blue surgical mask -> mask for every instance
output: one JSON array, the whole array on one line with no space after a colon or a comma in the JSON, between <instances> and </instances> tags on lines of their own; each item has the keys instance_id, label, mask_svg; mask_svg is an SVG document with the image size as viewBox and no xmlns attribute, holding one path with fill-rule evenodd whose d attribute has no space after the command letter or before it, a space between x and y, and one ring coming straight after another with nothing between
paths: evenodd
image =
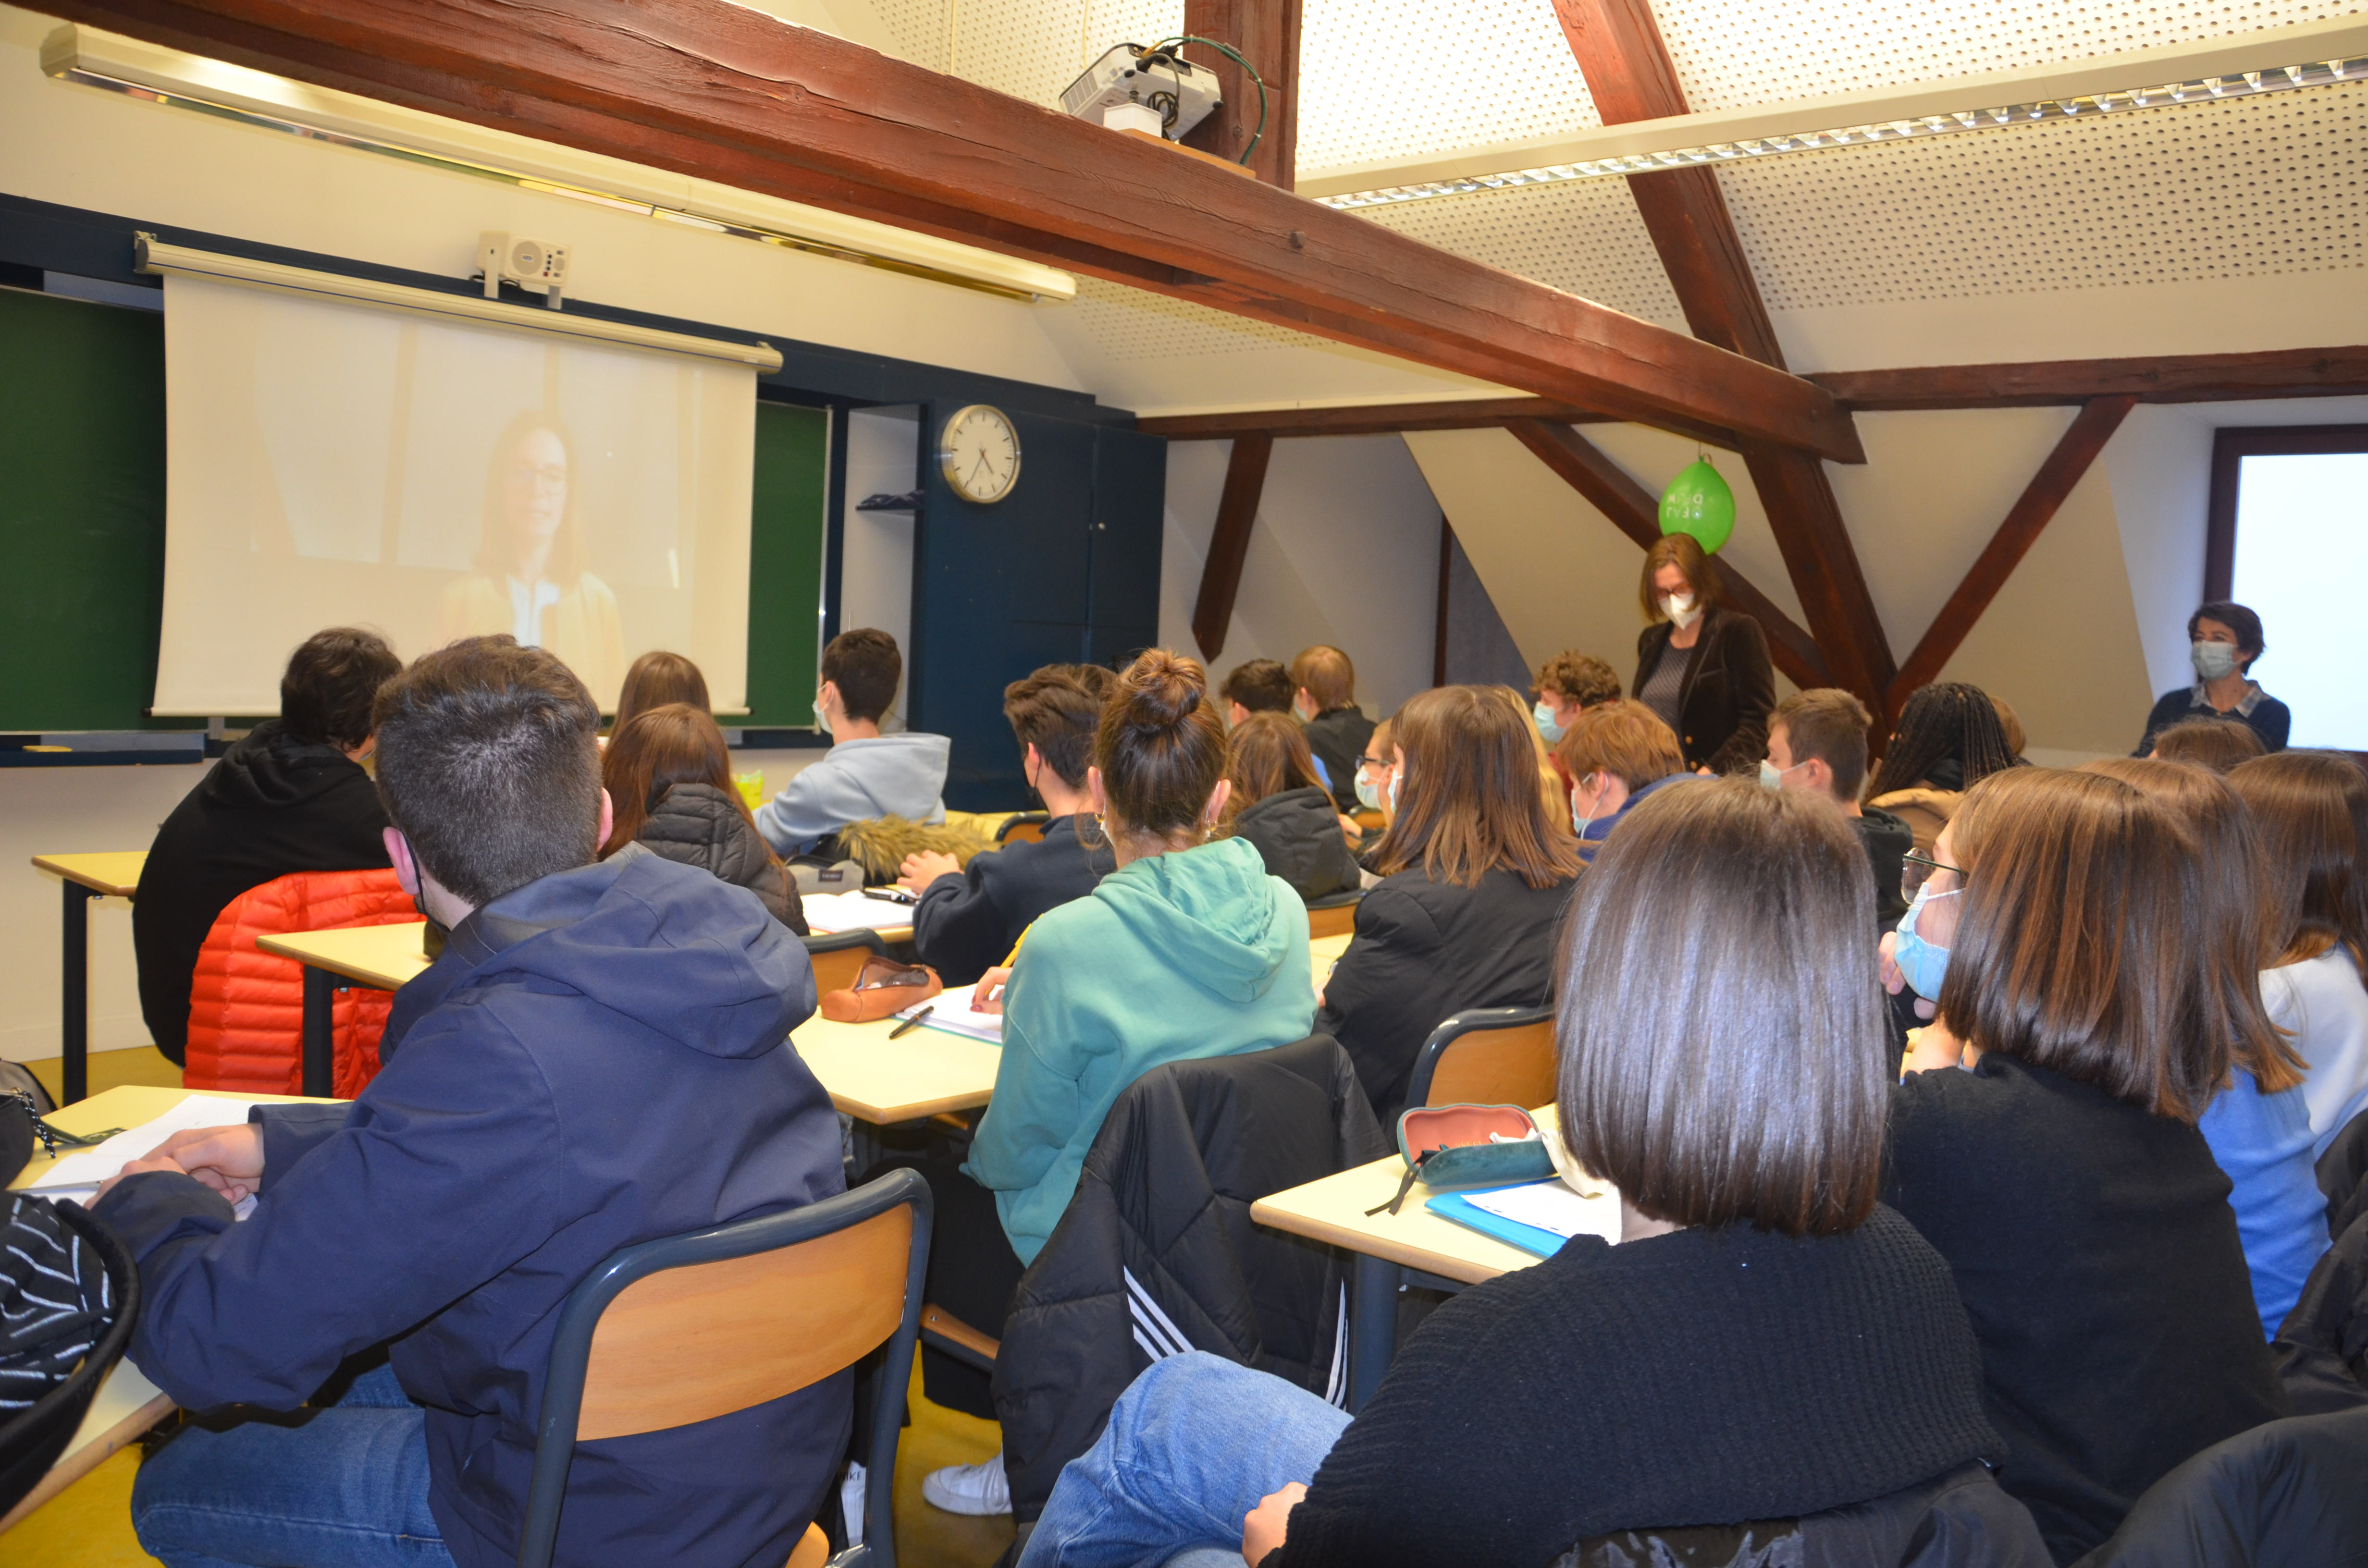
<instances>
[{"instance_id":1,"label":"blue surgical mask","mask_svg":"<svg viewBox=\"0 0 2368 1568\"><path fill-rule=\"evenodd\" d=\"M818 696L814 704L814 710L819 729L826 735L835 734L832 723L826 713L822 699Z\"/></svg>"},{"instance_id":2,"label":"blue surgical mask","mask_svg":"<svg viewBox=\"0 0 2368 1568\"><path fill-rule=\"evenodd\" d=\"M1398 810L1399 791L1399 773L1394 769L1387 790L1388 809L1394 818Z\"/></svg>"},{"instance_id":3,"label":"blue surgical mask","mask_svg":"<svg viewBox=\"0 0 2368 1568\"><path fill-rule=\"evenodd\" d=\"M1549 744L1558 742L1564 733L1563 728L1556 719L1554 709L1542 699L1533 707L1533 715L1537 728L1543 739Z\"/></svg>"},{"instance_id":4,"label":"blue surgical mask","mask_svg":"<svg viewBox=\"0 0 2368 1568\"><path fill-rule=\"evenodd\" d=\"M1950 949L1927 942L1917 931L1918 916L1931 899L1959 896L1962 888L1934 894L1929 886L1918 890L1915 899L1897 925L1893 958L1911 990L1928 1001L1937 1002L1949 959Z\"/></svg>"},{"instance_id":5,"label":"blue surgical mask","mask_svg":"<svg viewBox=\"0 0 2368 1568\"><path fill-rule=\"evenodd\" d=\"M1360 765L1357 770L1354 782L1354 793L1359 804L1365 809L1374 811L1382 810L1381 792L1371 780L1367 769Z\"/></svg>"},{"instance_id":6,"label":"blue surgical mask","mask_svg":"<svg viewBox=\"0 0 2368 1568\"><path fill-rule=\"evenodd\" d=\"M2239 650L2233 644L2216 642L2194 642L2191 647L2191 661L2199 677L2206 681L2220 679L2237 672Z\"/></svg>"},{"instance_id":7,"label":"blue surgical mask","mask_svg":"<svg viewBox=\"0 0 2368 1568\"><path fill-rule=\"evenodd\" d=\"M1759 781L1763 787L1771 790L1780 790L1783 788L1782 779L1785 775L1805 764L1796 764L1793 767L1779 770L1770 762L1763 759L1759 767Z\"/></svg>"}]
</instances>

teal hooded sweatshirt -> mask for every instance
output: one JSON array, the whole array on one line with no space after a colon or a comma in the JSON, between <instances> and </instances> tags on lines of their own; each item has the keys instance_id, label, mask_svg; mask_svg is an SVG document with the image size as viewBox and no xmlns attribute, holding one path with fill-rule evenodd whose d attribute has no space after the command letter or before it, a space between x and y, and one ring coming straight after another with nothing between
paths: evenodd
<instances>
[{"instance_id":1,"label":"teal hooded sweatshirt","mask_svg":"<svg viewBox=\"0 0 2368 1568\"><path fill-rule=\"evenodd\" d=\"M1227 839L1134 861L1103 879L1092 894L1048 911L1027 933L1006 996L1003 1052L991 1103L978 1125L965 1172L994 1192L1006 1233L1021 1261L1031 1264L1069 1203L1088 1150L1117 1096L1141 1074L1164 1062L1247 1052L1291 1043L1310 1034L1315 1009L1305 907L1289 884L1266 873L1260 855L1247 840Z\"/></svg>"}]
</instances>

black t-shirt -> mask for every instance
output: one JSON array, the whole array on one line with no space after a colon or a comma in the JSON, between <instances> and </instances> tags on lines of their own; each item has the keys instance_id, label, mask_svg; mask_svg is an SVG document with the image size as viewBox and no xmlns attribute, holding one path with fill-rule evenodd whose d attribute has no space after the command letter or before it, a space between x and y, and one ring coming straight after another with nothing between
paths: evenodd
<instances>
[{"instance_id":1,"label":"black t-shirt","mask_svg":"<svg viewBox=\"0 0 2368 1568\"><path fill-rule=\"evenodd\" d=\"M2261 1335L2225 1176L2194 1126L2143 1110L2049 1070L1991 1053L1975 1070L1915 1073L1895 1091L1884 1196L1948 1262L1983 1350L1986 1411L2009 1447L1998 1481L2030 1508L2057 1561L2068 1562L2104 1541L2146 1487L2197 1451L2288 1412Z\"/></svg>"}]
</instances>

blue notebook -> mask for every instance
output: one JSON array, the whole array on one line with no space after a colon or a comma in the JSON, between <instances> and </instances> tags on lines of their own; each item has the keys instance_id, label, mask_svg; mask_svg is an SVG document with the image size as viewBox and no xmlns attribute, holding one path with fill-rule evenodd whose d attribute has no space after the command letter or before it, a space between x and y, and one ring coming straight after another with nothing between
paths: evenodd
<instances>
[{"instance_id":1,"label":"blue notebook","mask_svg":"<svg viewBox=\"0 0 2368 1568\"><path fill-rule=\"evenodd\" d=\"M1426 1199L1425 1207L1434 1213L1541 1257L1552 1256L1563 1247L1565 1238L1552 1232L1501 1217L1473 1204L1465 1194L1444 1194ZM1524 1182L1514 1186L1535 1185Z\"/></svg>"}]
</instances>

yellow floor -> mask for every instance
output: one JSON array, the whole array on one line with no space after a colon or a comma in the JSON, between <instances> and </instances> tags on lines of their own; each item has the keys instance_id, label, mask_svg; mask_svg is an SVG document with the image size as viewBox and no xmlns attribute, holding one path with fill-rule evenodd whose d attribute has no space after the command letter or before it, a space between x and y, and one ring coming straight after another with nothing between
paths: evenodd
<instances>
[{"instance_id":1,"label":"yellow floor","mask_svg":"<svg viewBox=\"0 0 2368 1568\"><path fill-rule=\"evenodd\" d=\"M938 1467L982 1461L1001 1448L996 1425L936 1406L924 1398L916 1365L911 1388L911 1423L903 1435L896 1477L897 1546L900 1561L919 1568L988 1568L1008 1546L1014 1533L1010 1516L979 1518L947 1514L928 1505L919 1494L922 1477ZM0 1568L152 1568L155 1561L139 1549L127 1511L139 1450L120 1452L0 1539ZM93 1093L121 1085L179 1086L180 1070L152 1048L94 1053L89 1060L89 1085ZM55 1096L59 1092L58 1063L54 1060L27 1063Z\"/></svg>"}]
</instances>

